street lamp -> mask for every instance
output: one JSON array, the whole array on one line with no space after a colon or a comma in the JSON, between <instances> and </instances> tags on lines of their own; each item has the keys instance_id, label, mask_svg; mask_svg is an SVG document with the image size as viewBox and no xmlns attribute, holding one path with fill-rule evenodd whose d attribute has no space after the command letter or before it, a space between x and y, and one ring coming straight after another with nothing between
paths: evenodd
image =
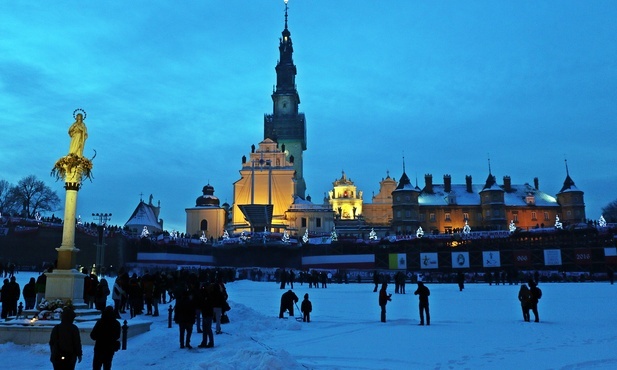
<instances>
[{"instance_id":1,"label":"street lamp","mask_svg":"<svg viewBox=\"0 0 617 370\"><path fill-rule=\"evenodd\" d=\"M96 274L102 274L102 267L104 263L104 248L105 244L104 242L105 234L105 230L107 222L111 220L112 213L92 213L93 218L97 221L98 226L97 227L98 235L98 239L96 244L97 248L96 255Z\"/></svg>"}]
</instances>

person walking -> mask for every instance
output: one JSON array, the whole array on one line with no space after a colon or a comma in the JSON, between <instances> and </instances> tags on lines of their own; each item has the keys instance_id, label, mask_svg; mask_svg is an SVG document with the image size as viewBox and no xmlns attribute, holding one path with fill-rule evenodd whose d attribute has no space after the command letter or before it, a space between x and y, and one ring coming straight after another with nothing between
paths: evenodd
<instances>
[{"instance_id":1,"label":"person walking","mask_svg":"<svg viewBox=\"0 0 617 370\"><path fill-rule=\"evenodd\" d=\"M386 306L388 301L391 301L391 298L392 294L388 294L386 290L387 288L387 283L383 283L379 292L379 305L381 309L381 322L386 322Z\"/></svg>"},{"instance_id":2,"label":"person walking","mask_svg":"<svg viewBox=\"0 0 617 370\"><path fill-rule=\"evenodd\" d=\"M540 298L542 297L542 293L541 289L537 287L537 283L533 280L529 280L528 284L529 286L530 296L529 305L534 315L534 322L539 322L539 315L537 306Z\"/></svg>"},{"instance_id":3,"label":"person walking","mask_svg":"<svg viewBox=\"0 0 617 370\"><path fill-rule=\"evenodd\" d=\"M312 311L312 304L310 300L309 299L309 295L310 294L306 293L303 300L301 304L301 311L303 314L303 322L310 322L310 314Z\"/></svg>"},{"instance_id":4,"label":"person walking","mask_svg":"<svg viewBox=\"0 0 617 370\"><path fill-rule=\"evenodd\" d=\"M95 324L90 334L90 338L95 341L93 363L93 370L100 370L101 366L105 370L111 370L114 353L120 348L121 325L116 318L116 314L113 306L107 306L104 309L99 320Z\"/></svg>"},{"instance_id":5,"label":"person walking","mask_svg":"<svg viewBox=\"0 0 617 370\"><path fill-rule=\"evenodd\" d=\"M51 332L49 344L51 352L50 362L51 360L54 370L74 370L77 362L81 362L82 358L82 345L79 330L73 322L76 316L75 312L69 307L64 307L61 316L61 323L54 326Z\"/></svg>"},{"instance_id":6,"label":"person walking","mask_svg":"<svg viewBox=\"0 0 617 370\"><path fill-rule=\"evenodd\" d=\"M419 296L419 302L420 326L424 325L425 321L425 313L426 315L426 325L430 325L429 299L428 298L430 295L430 291L428 287L426 287L422 281L418 281L418 287L414 294Z\"/></svg>"},{"instance_id":7,"label":"person walking","mask_svg":"<svg viewBox=\"0 0 617 370\"><path fill-rule=\"evenodd\" d=\"M529 322L530 320L530 306L531 294L526 284L523 283L520 288L518 296L519 302L520 300L523 315L524 321Z\"/></svg>"}]
</instances>

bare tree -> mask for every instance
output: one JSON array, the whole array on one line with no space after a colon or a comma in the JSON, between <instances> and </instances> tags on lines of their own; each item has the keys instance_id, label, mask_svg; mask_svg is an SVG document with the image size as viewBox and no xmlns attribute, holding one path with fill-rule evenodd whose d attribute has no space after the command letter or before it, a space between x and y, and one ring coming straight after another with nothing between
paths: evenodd
<instances>
[{"instance_id":1,"label":"bare tree","mask_svg":"<svg viewBox=\"0 0 617 370\"><path fill-rule=\"evenodd\" d=\"M607 222L612 223L617 223L617 200L614 200L605 207L602 208L602 212L604 217Z\"/></svg>"},{"instance_id":2,"label":"bare tree","mask_svg":"<svg viewBox=\"0 0 617 370\"><path fill-rule=\"evenodd\" d=\"M37 179L35 175L29 175L20 180L16 186L12 188L17 205L22 205L22 209L26 217L32 218L38 212L50 212L55 211L60 203L60 199L58 195L42 181Z\"/></svg>"},{"instance_id":3,"label":"bare tree","mask_svg":"<svg viewBox=\"0 0 617 370\"><path fill-rule=\"evenodd\" d=\"M18 203L15 198L15 194L13 190L13 186L9 182L5 180L0 180L0 211L4 214L11 215L18 211Z\"/></svg>"}]
</instances>

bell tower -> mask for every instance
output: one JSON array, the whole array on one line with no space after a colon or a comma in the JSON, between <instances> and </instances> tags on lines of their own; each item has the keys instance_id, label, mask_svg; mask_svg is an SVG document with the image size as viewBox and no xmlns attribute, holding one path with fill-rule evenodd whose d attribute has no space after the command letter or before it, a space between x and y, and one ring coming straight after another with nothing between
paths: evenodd
<instances>
[{"instance_id":1,"label":"bell tower","mask_svg":"<svg viewBox=\"0 0 617 370\"><path fill-rule=\"evenodd\" d=\"M288 16L287 0L285 0L285 23L279 43L280 58L275 68L277 77L276 85L272 94L273 108L273 114L264 114L264 139L270 139L276 142L281 150L286 154L286 159L292 163L295 171L296 189L296 194L303 199L305 198L306 185L303 176L303 152L307 149L306 138L306 123L304 113L299 113L298 107L301 102L296 88L295 79L297 72L296 67L293 62L293 44L287 22Z\"/></svg>"}]
</instances>

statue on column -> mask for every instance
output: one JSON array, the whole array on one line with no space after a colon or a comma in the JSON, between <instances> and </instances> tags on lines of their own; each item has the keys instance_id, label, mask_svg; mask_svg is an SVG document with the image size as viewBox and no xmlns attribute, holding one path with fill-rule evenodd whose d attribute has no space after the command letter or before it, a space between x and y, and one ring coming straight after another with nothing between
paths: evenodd
<instances>
[{"instance_id":1,"label":"statue on column","mask_svg":"<svg viewBox=\"0 0 617 370\"><path fill-rule=\"evenodd\" d=\"M69 154L75 154L80 157L83 157L83 153L85 142L88 137L87 128L83 121L85 117L82 110L75 110L80 112L75 115L74 113L75 122L70 126L68 133L71 138L69 149Z\"/></svg>"},{"instance_id":2,"label":"statue on column","mask_svg":"<svg viewBox=\"0 0 617 370\"><path fill-rule=\"evenodd\" d=\"M69 147L69 153L57 161L54 166L51 173L57 180L61 179L68 183L80 183L85 178L92 179L92 160L96 155L96 150L94 156L90 159L83 156L83 152L86 140L88 137L87 128L84 122L87 113L82 109L76 109L73 113L75 121L69 128L68 133L71 139Z\"/></svg>"}]
</instances>

